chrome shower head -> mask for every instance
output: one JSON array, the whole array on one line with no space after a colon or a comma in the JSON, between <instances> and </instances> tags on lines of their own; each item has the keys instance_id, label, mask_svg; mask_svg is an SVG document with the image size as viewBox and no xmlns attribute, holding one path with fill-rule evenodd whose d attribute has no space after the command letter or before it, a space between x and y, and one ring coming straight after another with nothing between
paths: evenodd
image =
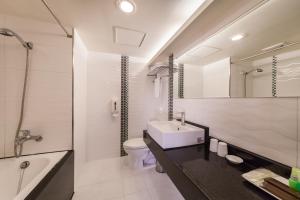
<instances>
[{"instance_id":1,"label":"chrome shower head","mask_svg":"<svg viewBox=\"0 0 300 200\"><path fill-rule=\"evenodd\" d=\"M24 41L18 34L11 30L6 28L0 28L0 34L6 36L13 37L13 36L17 38L18 40L25 48L30 50L33 49L33 43Z\"/></svg>"},{"instance_id":2,"label":"chrome shower head","mask_svg":"<svg viewBox=\"0 0 300 200\"><path fill-rule=\"evenodd\" d=\"M256 72L263 72L263 69L262 68L258 68L257 67Z\"/></svg>"},{"instance_id":3,"label":"chrome shower head","mask_svg":"<svg viewBox=\"0 0 300 200\"><path fill-rule=\"evenodd\" d=\"M257 69L253 69L247 72L242 71L241 74L244 75L248 75L249 73L256 72L260 73L264 71L262 68L255 68Z\"/></svg>"},{"instance_id":4,"label":"chrome shower head","mask_svg":"<svg viewBox=\"0 0 300 200\"><path fill-rule=\"evenodd\" d=\"M11 37L14 36L14 33L9 31L8 29L0 29L0 34L2 35Z\"/></svg>"}]
</instances>

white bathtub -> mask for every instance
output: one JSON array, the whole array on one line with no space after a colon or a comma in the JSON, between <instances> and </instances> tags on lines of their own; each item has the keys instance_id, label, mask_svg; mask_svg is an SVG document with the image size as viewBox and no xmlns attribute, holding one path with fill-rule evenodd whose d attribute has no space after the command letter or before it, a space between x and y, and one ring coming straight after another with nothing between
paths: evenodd
<instances>
[{"instance_id":1,"label":"white bathtub","mask_svg":"<svg viewBox=\"0 0 300 200\"><path fill-rule=\"evenodd\" d=\"M24 156L19 158L0 159L0 200L22 200L26 198L26 197L38 184L55 165L55 164L59 162L67 152L61 152L42 154L28 156ZM25 169L22 185L20 192L17 194L18 183L21 171L20 164L24 161L29 161L30 163L29 167Z\"/></svg>"}]
</instances>

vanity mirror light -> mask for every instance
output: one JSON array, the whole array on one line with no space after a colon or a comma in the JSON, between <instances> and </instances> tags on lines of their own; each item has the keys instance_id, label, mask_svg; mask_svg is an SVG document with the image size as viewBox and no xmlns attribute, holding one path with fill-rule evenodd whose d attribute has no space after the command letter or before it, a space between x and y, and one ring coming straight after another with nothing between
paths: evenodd
<instances>
[{"instance_id":1,"label":"vanity mirror light","mask_svg":"<svg viewBox=\"0 0 300 200\"><path fill-rule=\"evenodd\" d=\"M300 11L300 1L296 0L281 1L281 0L268 1L244 15L213 35L200 42L176 58L175 62L179 64L180 68L174 76L174 96L178 98L244 97L291 97L300 96Z\"/></svg>"}]
</instances>

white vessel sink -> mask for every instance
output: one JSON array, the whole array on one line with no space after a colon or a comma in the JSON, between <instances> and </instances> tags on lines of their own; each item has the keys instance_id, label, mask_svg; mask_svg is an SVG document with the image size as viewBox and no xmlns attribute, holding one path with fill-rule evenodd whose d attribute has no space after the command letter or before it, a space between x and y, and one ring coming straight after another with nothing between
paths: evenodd
<instances>
[{"instance_id":1,"label":"white vessel sink","mask_svg":"<svg viewBox=\"0 0 300 200\"><path fill-rule=\"evenodd\" d=\"M204 143L204 130L200 128L188 124L182 125L181 126L181 122L177 121L150 121L147 125L147 130L150 136L164 149L180 147L193 145L197 144Z\"/></svg>"}]
</instances>

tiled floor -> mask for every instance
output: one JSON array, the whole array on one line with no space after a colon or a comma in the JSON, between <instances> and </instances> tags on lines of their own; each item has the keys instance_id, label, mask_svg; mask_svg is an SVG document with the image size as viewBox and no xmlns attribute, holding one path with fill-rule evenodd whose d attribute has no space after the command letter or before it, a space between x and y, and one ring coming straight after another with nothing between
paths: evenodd
<instances>
[{"instance_id":1,"label":"tiled floor","mask_svg":"<svg viewBox=\"0 0 300 200\"><path fill-rule=\"evenodd\" d=\"M79 177L79 180L75 189L75 194L72 200L184 200L184 199L175 186L166 174L161 174L156 172L154 167L150 167L139 171L132 170L123 164L125 160L122 158L116 158L112 159L94 161L87 163Z\"/></svg>"}]
</instances>

